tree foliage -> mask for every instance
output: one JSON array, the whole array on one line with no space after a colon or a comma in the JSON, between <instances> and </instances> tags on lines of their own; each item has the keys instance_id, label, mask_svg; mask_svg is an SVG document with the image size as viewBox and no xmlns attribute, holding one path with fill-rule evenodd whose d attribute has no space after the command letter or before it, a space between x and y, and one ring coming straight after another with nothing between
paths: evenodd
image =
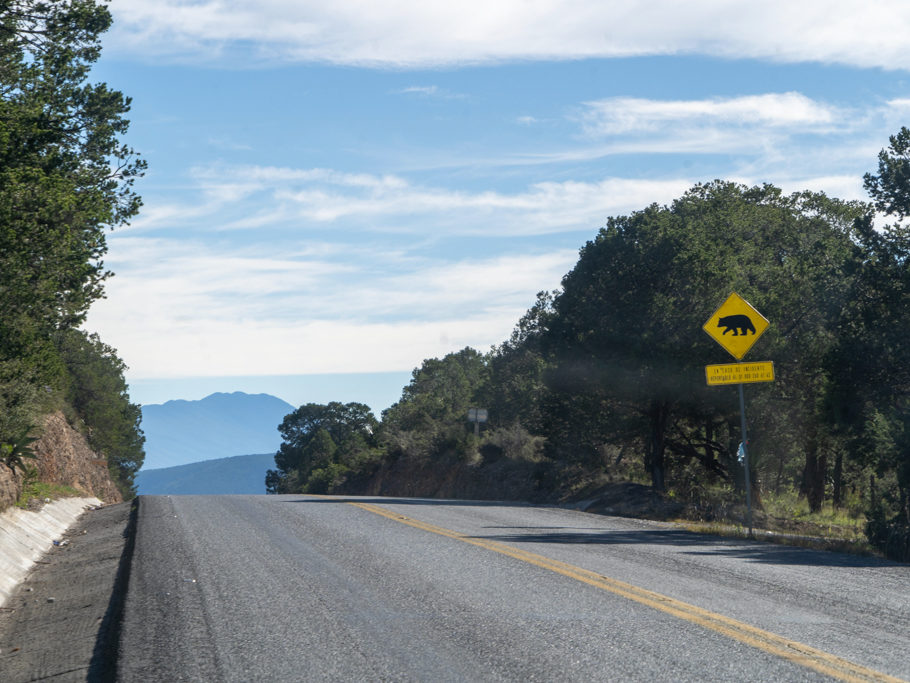
<instances>
[{"instance_id":1,"label":"tree foliage","mask_svg":"<svg viewBox=\"0 0 910 683\"><path fill-rule=\"evenodd\" d=\"M134 495L134 477L144 462L144 437L141 430L141 408L131 402L124 376L127 367L111 347L103 343L97 335L89 335L81 331L69 330L57 334L58 349L67 369L68 379L64 392L65 403L71 407L84 425L90 446L106 458L113 479L126 497Z\"/></svg>"},{"instance_id":2,"label":"tree foliage","mask_svg":"<svg viewBox=\"0 0 910 683\"><path fill-rule=\"evenodd\" d=\"M581 251L579 262L565 279L544 341L551 364L547 374L550 441L554 451L594 464L601 458L603 443L638 443L654 488L664 490L667 453L699 460L710 473L733 477L738 429L733 395L705 385L704 365L724 361L724 352L699 329L730 291L737 291L775 323L757 349L775 359L782 379L764 391L788 397L797 412L813 411L813 398L823 380L820 364L849 286L846 276L852 254L850 230L863 207L808 193L786 196L773 186L751 187L717 182L695 187L668 207L652 206L628 216L613 218Z\"/></svg>"},{"instance_id":3,"label":"tree foliage","mask_svg":"<svg viewBox=\"0 0 910 683\"><path fill-rule=\"evenodd\" d=\"M266 488L270 493L323 492L339 489L351 475L363 476L383 458L415 457L419 459L464 456L472 447L470 435L465 429L468 408L474 406L479 390L486 385L488 371L485 357L473 349L467 348L439 359L429 359L413 372L411 382L403 390L401 399L384 412L381 425L374 417L366 405L355 403L306 404L287 416L279 427L283 440L275 459L277 468L266 473Z\"/></svg>"},{"instance_id":4,"label":"tree foliage","mask_svg":"<svg viewBox=\"0 0 910 683\"><path fill-rule=\"evenodd\" d=\"M760 502L762 491L798 491L814 512L828 499L840 507L846 499L861 500L869 519L869 537L896 556L910 557L910 313L910 230L904 222L910 214L910 130L903 128L880 154L878 172L863 177L873 204L837 200L816 192L785 193L771 185L751 187L720 181L697 185L668 205L652 205L628 215L612 217L580 251L578 261L556 292L542 292L509 338L486 354L467 348L416 367L399 401L383 413L374 452L388 461L412 461L418 470L427 464L471 466L506 454L541 467L523 472L604 473L637 459L623 471L648 478L653 488L694 499L711 484L742 486L745 480L738 454L741 431L736 387L707 387L704 366L731 360L700 328L731 291L739 293L772 322L749 356L775 362L775 382L747 386L752 499ZM337 438L319 422L300 416L303 441L291 432L276 459L273 490L329 489L353 470L341 471ZM479 442L475 441L465 415L469 407L487 407L490 423ZM876 228L873 210L888 214L897 222Z\"/></svg>"},{"instance_id":5,"label":"tree foliage","mask_svg":"<svg viewBox=\"0 0 910 683\"><path fill-rule=\"evenodd\" d=\"M832 420L842 432L851 437L851 449L873 472L878 479L876 494L871 502L870 536L900 559L910 559L910 229L905 221L910 214L910 130L902 128L879 154L878 174L867 173L863 179L877 209L897 221L875 230L871 218L858 223L857 251L861 258L854 283L850 306L846 312L838 343L828 360L836 373L830 392Z\"/></svg>"},{"instance_id":6,"label":"tree foliage","mask_svg":"<svg viewBox=\"0 0 910 683\"><path fill-rule=\"evenodd\" d=\"M383 413L382 440L386 448L396 456L440 456L465 455L467 446L465 428L469 408L476 407L482 387L486 386L489 371L487 359L474 349L467 348L438 359L428 359L418 368L413 371L411 381L403 390L401 399Z\"/></svg>"},{"instance_id":7,"label":"tree foliage","mask_svg":"<svg viewBox=\"0 0 910 683\"><path fill-rule=\"evenodd\" d=\"M102 283L109 275L100 259L106 251L105 230L126 223L138 210L141 202L131 187L145 165L120 139L128 127L129 98L103 84L88 84L89 70L100 54L100 36L111 24L107 7L90 0L43 2L24 0L7 4L0 14L0 89L0 270L4 275L0 287L0 342L7 351L17 352L50 331L79 325L91 303L103 294Z\"/></svg>"},{"instance_id":8,"label":"tree foliage","mask_svg":"<svg viewBox=\"0 0 910 683\"><path fill-rule=\"evenodd\" d=\"M269 493L295 493L300 492L325 493L344 482L345 473L371 459L376 445L375 433L379 425L368 406L354 402L345 404L331 402L327 404L305 404L284 418L279 428L283 441L275 457L277 469L267 471L266 486Z\"/></svg>"},{"instance_id":9,"label":"tree foliage","mask_svg":"<svg viewBox=\"0 0 910 683\"><path fill-rule=\"evenodd\" d=\"M89 305L103 295L103 282L110 276L101 259L107 251L106 231L129 222L142 204L132 185L142 174L146 164L121 139L128 129L129 98L103 83L89 83L90 70L101 54L101 35L111 26L111 16L105 4L96 0L10 0L0 3L0 274L0 407L12 410L8 418L0 418L0 442L8 442L24 422L37 422L37 414L49 408L47 394L72 394L72 332L84 321ZM126 408L121 365L115 354L96 339L82 338L82 356L100 363L91 379L119 375L119 381L104 380L111 395L80 402L77 408L85 422L97 424L95 440L105 435L100 447L114 454L114 466L123 490L132 490L132 474L141 463L141 440L136 407ZM115 419L100 416L115 404L125 413ZM95 381L91 390L97 392L101 386Z\"/></svg>"},{"instance_id":10,"label":"tree foliage","mask_svg":"<svg viewBox=\"0 0 910 683\"><path fill-rule=\"evenodd\" d=\"M876 210L882 213L902 220L910 215L910 129L902 127L900 131L889 138L890 146L880 151L878 158L879 162L877 175L870 173L864 174L864 186L871 197Z\"/></svg>"},{"instance_id":11,"label":"tree foliage","mask_svg":"<svg viewBox=\"0 0 910 683\"><path fill-rule=\"evenodd\" d=\"M544 336L554 316L553 304L557 292L542 291L537 294L537 300L519 321L509 339L493 349L488 360L489 376L485 387L478 391L481 403L495 407L495 419L498 424L511 426L520 425L539 434L543 431L542 397L546 390L544 374L547 367L547 362L542 344Z\"/></svg>"}]
</instances>

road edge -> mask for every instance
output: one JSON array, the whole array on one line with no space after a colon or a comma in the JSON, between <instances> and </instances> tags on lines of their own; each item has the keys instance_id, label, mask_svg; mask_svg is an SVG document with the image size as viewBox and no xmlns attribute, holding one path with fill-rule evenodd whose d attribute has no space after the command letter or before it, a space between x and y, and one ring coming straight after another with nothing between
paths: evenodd
<instances>
[{"instance_id":1,"label":"road edge","mask_svg":"<svg viewBox=\"0 0 910 683\"><path fill-rule=\"evenodd\" d=\"M125 540L124 547L120 557L114 585L108 605L101 623L89 665L89 680L114 683L117 679L123 618L131 571L134 552L139 504L139 497L132 499L129 518L123 533Z\"/></svg>"}]
</instances>

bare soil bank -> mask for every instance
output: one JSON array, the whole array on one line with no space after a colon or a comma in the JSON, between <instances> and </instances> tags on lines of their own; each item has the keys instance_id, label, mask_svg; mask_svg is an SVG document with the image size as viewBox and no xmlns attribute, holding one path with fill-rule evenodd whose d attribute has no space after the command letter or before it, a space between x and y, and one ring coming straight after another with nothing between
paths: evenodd
<instances>
[{"instance_id":1,"label":"bare soil bank","mask_svg":"<svg viewBox=\"0 0 910 683\"><path fill-rule=\"evenodd\" d=\"M107 503L115 503L124 500L109 476L106 459L92 450L83 435L71 426L60 411L46 416L40 438L32 446L38 459L25 462L37 468L39 481L69 486L89 496L94 496ZM0 511L15 504L21 494L24 483L23 474L18 470L14 471L0 463Z\"/></svg>"},{"instance_id":2,"label":"bare soil bank","mask_svg":"<svg viewBox=\"0 0 910 683\"><path fill-rule=\"evenodd\" d=\"M504 458L471 463L456 459L431 461L402 458L381 464L370 476L346 482L337 493L356 495L406 497L448 498L470 500L504 500L563 505L594 513L661 520L673 519L683 514L684 506L678 502L670 501L650 487L630 482L607 482L583 469L551 463L516 460Z\"/></svg>"}]
</instances>

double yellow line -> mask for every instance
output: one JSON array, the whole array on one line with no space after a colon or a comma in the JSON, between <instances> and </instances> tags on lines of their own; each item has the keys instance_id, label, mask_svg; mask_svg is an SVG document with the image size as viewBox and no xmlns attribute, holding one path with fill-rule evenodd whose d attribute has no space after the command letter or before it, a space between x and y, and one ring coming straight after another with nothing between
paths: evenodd
<instances>
[{"instance_id":1,"label":"double yellow line","mask_svg":"<svg viewBox=\"0 0 910 683\"><path fill-rule=\"evenodd\" d=\"M901 679L861 666L826 652L681 601L556 560L495 541L473 537L407 517L370 503L348 502L353 506L409 526L495 552L565 576L699 625L756 648L843 681L884 681L901 683Z\"/></svg>"}]
</instances>

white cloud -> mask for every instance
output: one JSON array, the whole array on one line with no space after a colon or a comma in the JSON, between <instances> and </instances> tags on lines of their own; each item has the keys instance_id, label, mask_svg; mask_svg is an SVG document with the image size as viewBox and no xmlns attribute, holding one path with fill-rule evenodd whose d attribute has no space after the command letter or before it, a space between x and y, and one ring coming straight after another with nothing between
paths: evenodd
<instances>
[{"instance_id":1,"label":"white cloud","mask_svg":"<svg viewBox=\"0 0 910 683\"><path fill-rule=\"evenodd\" d=\"M292 374L408 370L428 357L437 357L469 345L482 351L506 339L539 290L555 288L578 259L575 247L460 258L387 248L381 241L350 245L314 241L292 234L278 243L263 242L253 248L195 237L166 238L127 232L112 235L109 265L118 275L107 284L108 297L93 305L86 328L96 331L128 361L131 377L154 378L196 376ZM629 210L641 209L654 200L654 187L618 178L596 183L557 183L536 185L528 203L549 206L537 219L564 212L592 233L612 211L607 204L630 204ZM861 182L855 176L821 176L781 182L785 191L816 189L844 198L862 198ZM666 189L668 201L686 191L688 183ZM599 220L593 219L589 205L604 202ZM522 207L517 222L532 220ZM756 179L738 178L749 185Z\"/></svg>"},{"instance_id":2,"label":"white cloud","mask_svg":"<svg viewBox=\"0 0 910 683\"><path fill-rule=\"evenodd\" d=\"M394 188L406 186L408 181L389 174L381 175L345 172L322 168L300 169L296 168L265 166L227 166L219 164L191 169L191 174L194 178L214 188L228 187L230 192L242 191L249 192L279 184L295 182L322 183L342 186L371 189ZM218 195L227 193L219 190Z\"/></svg>"},{"instance_id":3,"label":"white cloud","mask_svg":"<svg viewBox=\"0 0 910 683\"><path fill-rule=\"evenodd\" d=\"M790 131L825 131L843 123L846 117L835 108L815 101L799 93L789 92L736 97L695 100L654 100L624 97L617 97L587 103L582 119L586 132L593 136L611 136L695 126L765 127Z\"/></svg>"},{"instance_id":4,"label":"white cloud","mask_svg":"<svg viewBox=\"0 0 910 683\"><path fill-rule=\"evenodd\" d=\"M502 316L459 316L442 321L358 324L342 321L303 321L295 327L260 325L246 321L224 320L196 320L185 324L147 325L139 329L106 329L102 320L99 328L104 339L118 350L123 357L130 359L130 376L138 378L215 377L226 375L271 375L401 371L419 366L425 358L439 357L469 345L483 351L507 338L515 321Z\"/></svg>"},{"instance_id":5,"label":"white cloud","mask_svg":"<svg viewBox=\"0 0 910 683\"><path fill-rule=\"evenodd\" d=\"M863 187L862 177L850 175L828 175L815 177L792 179L783 179L777 183L785 192L790 193L805 190L823 192L829 196L844 200L868 201L869 197Z\"/></svg>"},{"instance_id":6,"label":"white cloud","mask_svg":"<svg viewBox=\"0 0 910 683\"><path fill-rule=\"evenodd\" d=\"M112 239L112 267L120 273L108 286L108 299L121 302L117 316L132 317L139 326L144 316L176 318L248 318L277 320L349 318L356 321L377 318L446 317L446 311L524 305L527 293L537 291L541 277L556 284L577 256L574 249L448 261L440 257L428 258L365 243L360 249L325 243L298 248L292 242L256 250L243 247L209 244L193 241L120 236Z\"/></svg>"},{"instance_id":7,"label":"white cloud","mask_svg":"<svg viewBox=\"0 0 910 683\"><path fill-rule=\"evenodd\" d=\"M440 88L435 85L430 86L411 86L395 91L395 94L416 95L446 100L458 100L467 99L467 95L457 93L453 93L447 90Z\"/></svg>"},{"instance_id":8,"label":"white cloud","mask_svg":"<svg viewBox=\"0 0 910 683\"><path fill-rule=\"evenodd\" d=\"M230 151L251 151L254 149L252 145L228 139L220 138L210 138L207 143L215 148Z\"/></svg>"},{"instance_id":9,"label":"white cloud","mask_svg":"<svg viewBox=\"0 0 910 683\"><path fill-rule=\"evenodd\" d=\"M534 235L591 229L601 224L608 215L630 211L655 202L667 202L693 184L689 179L638 179L608 178L593 182L568 181L535 183L523 190L511 193L491 190L461 190L443 187L416 185L402 177L393 175L350 174L324 169L307 170L265 167L214 167L195 171L210 196L239 201L255 192L264 191L271 195L270 210L262 215L236 217L236 208L222 228L237 229L273 224L326 224L348 221L357 230L427 233L427 221L418 219L433 215L433 225L449 234L477 235ZM223 204L212 204L221 210Z\"/></svg>"},{"instance_id":10,"label":"white cloud","mask_svg":"<svg viewBox=\"0 0 910 683\"><path fill-rule=\"evenodd\" d=\"M517 320L532 303L538 289L555 287L577 258L575 249L448 262L425 259L413 264L396 253L384 253L375 247L341 255L332 244L277 256L247 254L245 250L127 236L116 238L114 267L120 274L108 284L108 297L93 306L87 328L98 332L129 361L133 377L217 376L229 373L240 375L374 371L411 369L423 360L470 345L481 350L506 339Z\"/></svg>"},{"instance_id":11,"label":"white cloud","mask_svg":"<svg viewBox=\"0 0 910 683\"><path fill-rule=\"evenodd\" d=\"M338 0L328 3L310 0L120 0L111 6L116 18L111 45L120 51L212 61L233 50L252 49L253 56L266 60L327 62L345 64L405 67L527 59L568 59L641 55L705 54L730 58L760 58L783 62L812 61L870 67L908 69L910 61L905 38L910 32L910 5L903 0L772 0L748 4L716 0L630 0L621 3L590 0L482 0L407 2L403 0Z\"/></svg>"},{"instance_id":12,"label":"white cloud","mask_svg":"<svg viewBox=\"0 0 910 683\"><path fill-rule=\"evenodd\" d=\"M604 223L607 217L630 213L654 203L667 204L697 182L715 178L698 176L648 179L610 177L592 181L544 181L512 192L490 189L473 190L415 184L400 175L351 174L332 170L244 166L196 168L195 175L204 199L184 207L176 204L149 207L127 232L135 235L192 220L203 232L267 230L293 236L330 228L350 234L412 234L425 238L434 234L450 236L540 236L571 232L588 233ZM794 189L822 189L834 196L862 199L861 174L815 173L811 167L837 169L875 154L858 155L852 148L832 148L831 153L815 150L815 158L804 160L796 153L787 158L788 148L781 140L774 149L766 139L763 154L743 159L740 168L726 170L721 177L747 184L770 182ZM648 152L716 153L735 149L734 139L744 138L730 133L730 146L721 145L724 133L713 136L705 131L693 144L659 137L643 145ZM636 149L634 145L623 143L610 150L584 150L582 156Z\"/></svg>"},{"instance_id":13,"label":"white cloud","mask_svg":"<svg viewBox=\"0 0 910 683\"><path fill-rule=\"evenodd\" d=\"M439 91L438 87L434 85L435 86L412 86L396 91L400 94L410 94L433 95L437 94Z\"/></svg>"}]
</instances>

